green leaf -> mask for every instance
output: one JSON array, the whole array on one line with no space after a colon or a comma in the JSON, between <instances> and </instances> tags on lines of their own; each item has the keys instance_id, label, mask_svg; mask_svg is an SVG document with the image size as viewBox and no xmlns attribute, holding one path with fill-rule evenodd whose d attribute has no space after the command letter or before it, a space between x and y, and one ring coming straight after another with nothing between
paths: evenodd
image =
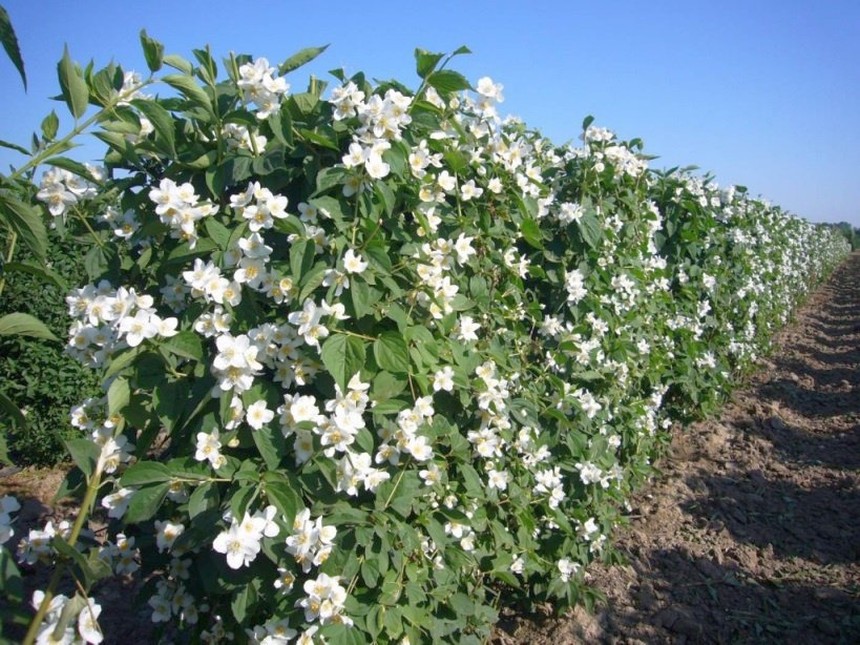
<instances>
[{"instance_id":1,"label":"green leaf","mask_svg":"<svg viewBox=\"0 0 860 645\"><path fill-rule=\"evenodd\" d=\"M175 140L175 121L172 115L161 105L156 101L140 99L136 99L130 102L136 108L151 122L155 132L155 141L159 151L171 157L176 157Z\"/></svg>"},{"instance_id":2,"label":"green leaf","mask_svg":"<svg viewBox=\"0 0 860 645\"><path fill-rule=\"evenodd\" d=\"M222 251L226 251L229 246L231 234L231 231L214 217L208 217L204 219L204 227L209 235Z\"/></svg>"},{"instance_id":3,"label":"green leaf","mask_svg":"<svg viewBox=\"0 0 860 645\"><path fill-rule=\"evenodd\" d=\"M111 246L99 247L101 246L92 246L84 258L84 267L90 279L95 280L106 273L112 261L116 259L116 249Z\"/></svg>"},{"instance_id":4,"label":"green leaf","mask_svg":"<svg viewBox=\"0 0 860 645\"><path fill-rule=\"evenodd\" d=\"M121 485L125 487L134 486L140 486L158 483L169 482L175 477L168 466L160 462L150 461L141 461L132 465L125 471L120 479Z\"/></svg>"},{"instance_id":5,"label":"green leaf","mask_svg":"<svg viewBox=\"0 0 860 645\"><path fill-rule=\"evenodd\" d=\"M240 625L244 623L250 609L257 601L257 591L255 585L251 584L246 584L239 589L234 595L231 602L231 609L234 617Z\"/></svg>"},{"instance_id":6,"label":"green leaf","mask_svg":"<svg viewBox=\"0 0 860 645\"><path fill-rule=\"evenodd\" d=\"M381 594L378 601L380 605L391 606L396 604L402 591L402 586L398 578L398 572L393 569L389 569L385 575L382 583Z\"/></svg>"},{"instance_id":7,"label":"green leaf","mask_svg":"<svg viewBox=\"0 0 860 645\"><path fill-rule=\"evenodd\" d=\"M18 406L2 392L0 392L0 413L1 411L0 420L4 417L11 417L13 425L16 425L21 428L26 427L26 419ZM8 461L8 459L0 459L3 461Z\"/></svg>"},{"instance_id":8,"label":"green leaf","mask_svg":"<svg viewBox=\"0 0 860 645\"><path fill-rule=\"evenodd\" d=\"M212 103L210 98L206 93L195 81L191 76L181 75L176 74L163 77L162 81L166 83L178 91L190 101L194 105L201 108L214 118L214 112Z\"/></svg>"},{"instance_id":9,"label":"green leaf","mask_svg":"<svg viewBox=\"0 0 860 645\"><path fill-rule=\"evenodd\" d=\"M443 70L434 72L427 77L426 81L442 95L472 89L470 84L466 78L460 73L450 70Z\"/></svg>"},{"instance_id":10,"label":"green leaf","mask_svg":"<svg viewBox=\"0 0 860 645\"><path fill-rule=\"evenodd\" d=\"M58 64L58 74L63 98L74 118L78 119L83 115L87 108L89 97L89 91L81 71L69 56L68 46L65 46L63 58Z\"/></svg>"},{"instance_id":11,"label":"green leaf","mask_svg":"<svg viewBox=\"0 0 860 645\"><path fill-rule=\"evenodd\" d=\"M32 261L25 261L21 262L14 262L3 265L3 271L8 273L10 272L25 273L36 276L44 282L48 282L52 283L64 291L68 291L68 284L62 276L53 270L47 267Z\"/></svg>"},{"instance_id":12,"label":"green leaf","mask_svg":"<svg viewBox=\"0 0 860 645\"><path fill-rule=\"evenodd\" d=\"M93 181L93 177L91 171L83 164L67 157L53 157L45 161L45 164L62 168L89 181Z\"/></svg>"},{"instance_id":13,"label":"green leaf","mask_svg":"<svg viewBox=\"0 0 860 645\"><path fill-rule=\"evenodd\" d=\"M207 481L196 487L189 499L189 520L212 508L218 508L220 501L220 495L216 483L211 481Z\"/></svg>"},{"instance_id":14,"label":"green leaf","mask_svg":"<svg viewBox=\"0 0 860 645\"><path fill-rule=\"evenodd\" d=\"M55 111L52 110L50 114L44 118L41 124L41 129L44 139L51 142L56 136L59 125L59 120Z\"/></svg>"},{"instance_id":15,"label":"green leaf","mask_svg":"<svg viewBox=\"0 0 860 645\"><path fill-rule=\"evenodd\" d=\"M312 240L304 240L293 243L290 249L290 267L295 281L301 281L302 277L312 266L314 258L315 242Z\"/></svg>"},{"instance_id":16,"label":"green leaf","mask_svg":"<svg viewBox=\"0 0 860 645\"><path fill-rule=\"evenodd\" d=\"M364 367L366 352L364 341L354 336L336 333L327 338L322 347L321 356L324 365L344 393L347 389L346 385L350 379Z\"/></svg>"},{"instance_id":17,"label":"green leaf","mask_svg":"<svg viewBox=\"0 0 860 645\"><path fill-rule=\"evenodd\" d=\"M239 487L233 494L230 500L230 510L234 517L242 517L246 511L250 503L252 498L257 497L258 489L257 485L246 484ZM244 462L243 469L246 464L250 464L252 462ZM234 474L234 480L238 479Z\"/></svg>"},{"instance_id":18,"label":"green leaf","mask_svg":"<svg viewBox=\"0 0 860 645\"><path fill-rule=\"evenodd\" d=\"M284 75L308 63L313 60L325 51L329 45L318 47L309 47L303 49L291 56L280 65L278 69L279 75Z\"/></svg>"},{"instance_id":19,"label":"green leaf","mask_svg":"<svg viewBox=\"0 0 860 645\"><path fill-rule=\"evenodd\" d=\"M342 222L346 216L345 216L341 202L335 198L330 196L322 196L309 200L309 203L321 211L325 211L336 222Z\"/></svg>"},{"instance_id":20,"label":"green leaf","mask_svg":"<svg viewBox=\"0 0 860 645\"><path fill-rule=\"evenodd\" d=\"M124 76L122 70L116 65L112 63L106 67L98 71L95 75L87 77L91 93L91 100L101 106L107 106L111 104L121 89L123 85Z\"/></svg>"},{"instance_id":21,"label":"green leaf","mask_svg":"<svg viewBox=\"0 0 860 645\"><path fill-rule=\"evenodd\" d=\"M396 203L396 196L389 186L384 182L380 181L375 183L374 190L382 199L383 206L387 215L391 216L393 214Z\"/></svg>"},{"instance_id":22,"label":"green leaf","mask_svg":"<svg viewBox=\"0 0 860 645\"><path fill-rule=\"evenodd\" d=\"M7 335L26 336L50 340L59 340L50 330L46 325L31 315L23 313L17 312L3 316L0 320L0 336Z\"/></svg>"},{"instance_id":23,"label":"green leaf","mask_svg":"<svg viewBox=\"0 0 860 645\"><path fill-rule=\"evenodd\" d=\"M161 347L174 355L193 360L198 362L203 360L204 350L199 336L194 332L190 330L184 330L162 342Z\"/></svg>"},{"instance_id":24,"label":"green leaf","mask_svg":"<svg viewBox=\"0 0 860 645\"><path fill-rule=\"evenodd\" d=\"M543 249L543 243L541 231L537 221L529 217L525 217L520 224L520 228L524 241L534 248L539 249Z\"/></svg>"},{"instance_id":25,"label":"green leaf","mask_svg":"<svg viewBox=\"0 0 860 645\"><path fill-rule=\"evenodd\" d=\"M20 603L24 603L24 589L22 577L14 561L12 551L7 548L0 549L0 586L7 601Z\"/></svg>"},{"instance_id":26,"label":"green leaf","mask_svg":"<svg viewBox=\"0 0 860 645\"><path fill-rule=\"evenodd\" d=\"M416 61L416 71L419 77L424 79L435 69L439 62L445 55L441 53L432 53L422 49L416 48L414 53Z\"/></svg>"},{"instance_id":27,"label":"green leaf","mask_svg":"<svg viewBox=\"0 0 860 645\"><path fill-rule=\"evenodd\" d=\"M78 467L85 475L88 480L91 477L100 455L100 447L90 439L86 438L65 440L66 447L75 463Z\"/></svg>"},{"instance_id":28,"label":"green leaf","mask_svg":"<svg viewBox=\"0 0 860 645\"><path fill-rule=\"evenodd\" d=\"M170 482L164 482L144 487L136 491L132 496L129 502L128 508L123 519L128 524L133 524L145 521L153 517L164 500L170 489Z\"/></svg>"},{"instance_id":29,"label":"green leaf","mask_svg":"<svg viewBox=\"0 0 860 645\"><path fill-rule=\"evenodd\" d=\"M352 304L356 319L360 319L371 312L372 305L378 300L380 295L378 291L372 288L361 278L353 277L351 280L348 296Z\"/></svg>"},{"instance_id":30,"label":"green leaf","mask_svg":"<svg viewBox=\"0 0 860 645\"><path fill-rule=\"evenodd\" d=\"M288 103L294 106L302 115L309 116L320 102L319 96L315 94L306 92L302 93L296 94L290 96Z\"/></svg>"},{"instance_id":31,"label":"green leaf","mask_svg":"<svg viewBox=\"0 0 860 645\"><path fill-rule=\"evenodd\" d=\"M312 197L318 196L334 186L338 186L346 183L350 175L348 169L337 167L329 167L321 170L316 177L316 190Z\"/></svg>"},{"instance_id":32,"label":"green leaf","mask_svg":"<svg viewBox=\"0 0 860 645\"><path fill-rule=\"evenodd\" d=\"M10 17L4 7L0 6L0 40L9 58L18 71L26 92L27 88L27 82L23 59L22 59L17 38L12 25Z\"/></svg>"},{"instance_id":33,"label":"green leaf","mask_svg":"<svg viewBox=\"0 0 860 645\"><path fill-rule=\"evenodd\" d=\"M48 242L47 233L42 217L41 209L21 201L8 192L0 192L0 221L4 221L16 233L24 244L33 254L37 262L42 263L46 262Z\"/></svg>"},{"instance_id":34,"label":"green leaf","mask_svg":"<svg viewBox=\"0 0 860 645\"><path fill-rule=\"evenodd\" d=\"M378 562L374 558L364 559L361 565L361 573L362 579L367 587L371 589L375 589L378 583L380 576L380 570Z\"/></svg>"},{"instance_id":35,"label":"green leaf","mask_svg":"<svg viewBox=\"0 0 860 645\"><path fill-rule=\"evenodd\" d=\"M104 378L109 378L119 373L136 361L137 357L144 353L145 349L142 345L132 348L127 348L114 356L109 366L104 374Z\"/></svg>"},{"instance_id":36,"label":"green leaf","mask_svg":"<svg viewBox=\"0 0 860 645\"><path fill-rule=\"evenodd\" d=\"M170 54L163 57L163 63L188 75L192 74L193 70L192 64L182 57L176 54Z\"/></svg>"},{"instance_id":37,"label":"green leaf","mask_svg":"<svg viewBox=\"0 0 860 645\"><path fill-rule=\"evenodd\" d=\"M395 414L410 406L410 405L406 400L390 398L391 399L386 399L379 402L373 407L372 412L375 414L380 415Z\"/></svg>"},{"instance_id":38,"label":"green leaf","mask_svg":"<svg viewBox=\"0 0 860 645\"><path fill-rule=\"evenodd\" d=\"M160 70L163 64L164 52L164 48L163 44L149 37L145 29L140 30L140 39L144 55L147 65L151 72L156 72Z\"/></svg>"},{"instance_id":39,"label":"green leaf","mask_svg":"<svg viewBox=\"0 0 860 645\"><path fill-rule=\"evenodd\" d=\"M578 221L578 227L583 240L590 248L594 249L598 247L602 239L602 232L595 216L591 213L587 213Z\"/></svg>"},{"instance_id":40,"label":"green leaf","mask_svg":"<svg viewBox=\"0 0 860 645\"><path fill-rule=\"evenodd\" d=\"M308 141L316 144L322 147L339 152L340 148L336 141L324 135L308 129L299 129L299 133Z\"/></svg>"},{"instance_id":41,"label":"green leaf","mask_svg":"<svg viewBox=\"0 0 860 645\"><path fill-rule=\"evenodd\" d=\"M11 149L28 156L31 154L29 150L21 146L4 140L0 140L0 147Z\"/></svg>"},{"instance_id":42,"label":"green leaf","mask_svg":"<svg viewBox=\"0 0 860 645\"><path fill-rule=\"evenodd\" d=\"M279 431L275 432L266 425L259 430L253 430L251 434L253 440L265 462L267 467L272 470L276 470L280 465L282 456L286 451L286 443L282 433Z\"/></svg>"},{"instance_id":43,"label":"green leaf","mask_svg":"<svg viewBox=\"0 0 860 645\"><path fill-rule=\"evenodd\" d=\"M386 331L381 334L373 344L373 353L377 364L380 368L396 373L409 373L410 362L407 344L402 335L394 331Z\"/></svg>"},{"instance_id":44,"label":"green leaf","mask_svg":"<svg viewBox=\"0 0 860 645\"><path fill-rule=\"evenodd\" d=\"M265 493L269 501L277 507L279 511L286 516L288 523L292 523L300 508L304 506L301 496L294 488L289 479L280 473L270 471L263 474L263 480Z\"/></svg>"},{"instance_id":45,"label":"green leaf","mask_svg":"<svg viewBox=\"0 0 860 645\"><path fill-rule=\"evenodd\" d=\"M113 415L119 413L129 402L131 393L129 384L127 379L123 378L116 378L111 384L108 390L107 396L108 400L108 414Z\"/></svg>"},{"instance_id":46,"label":"green leaf","mask_svg":"<svg viewBox=\"0 0 860 645\"><path fill-rule=\"evenodd\" d=\"M211 54L208 44L205 49L193 49L192 52L200 64L195 73L200 78L208 85L212 86L215 85L218 72L217 65Z\"/></svg>"},{"instance_id":47,"label":"green leaf","mask_svg":"<svg viewBox=\"0 0 860 645\"><path fill-rule=\"evenodd\" d=\"M272 116L267 120L277 140L281 143L293 147L294 141L292 118L290 113L288 104L284 102L278 114Z\"/></svg>"}]
</instances>

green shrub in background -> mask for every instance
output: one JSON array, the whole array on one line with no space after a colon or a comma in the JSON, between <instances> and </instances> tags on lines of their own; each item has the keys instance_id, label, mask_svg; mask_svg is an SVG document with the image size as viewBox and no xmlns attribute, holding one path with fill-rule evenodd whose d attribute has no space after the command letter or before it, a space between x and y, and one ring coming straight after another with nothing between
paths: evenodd
<instances>
[{"instance_id":1,"label":"green shrub in background","mask_svg":"<svg viewBox=\"0 0 860 645\"><path fill-rule=\"evenodd\" d=\"M81 436L81 432L70 425L69 410L84 398L100 395L99 378L65 353L64 342L17 336L2 336L0 342L0 391L25 412L26 426L9 422L4 431L9 458L17 465L53 465L69 458L62 440ZM69 320L65 288L34 275L20 272L7 282L0 303L0 316L14 312L27 313L42 321L61 340L67 335ZM49 234L49 266L71 286L86 280L84 261L87 248L72 232L52 230ZM26 250L17 258L25 264L32 260Z\"/></svg>"}]
</instances>

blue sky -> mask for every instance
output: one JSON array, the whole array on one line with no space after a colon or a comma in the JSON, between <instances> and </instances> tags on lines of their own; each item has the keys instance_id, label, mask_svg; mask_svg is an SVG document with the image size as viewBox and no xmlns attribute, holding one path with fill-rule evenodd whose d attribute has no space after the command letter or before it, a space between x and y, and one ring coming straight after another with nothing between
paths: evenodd
<instances>
[{"instance_id":1,"label":"blue sky","mask_svg":"<svg viewBox=\"0 0 860 645\"><path fill-rule=\"evenodd\" d=\"M502 113L515 114L559 144L576 138L586 114L624 138L642 137L648 153L660 156L651 166L695 165L714 174L719 184L744 184L753 192L811 221L848 221L860 227L860 182L855 155L860 146L860 2L849 0L652 1L487 1L481 0L326 2L258 0L254 2L192 1L0 0L11 16L26 65L30 90L25 94L12 64L0 56L0 81L5 92L0 115L0 139L24 144L53 107L61 117L61 133L72 125L63 105L46 98L57 94L56 65L67 43L74 60L104 65L112 59L127 69L146 70L137 37L141 28L165 44L167 52L191 57L191 50L209 44L219 60L230 51L268 57L274 64L305 46L331 44L321 58L288 78L294 88L304 88L309 72L324 77L334 67L417 86L412 55L415 46L442 53L466 44L473 52L453 65L473 82L486 74L505 85ZM21 162L19 155L0 149L0 166Z\"/></svg>"}]
</instances>

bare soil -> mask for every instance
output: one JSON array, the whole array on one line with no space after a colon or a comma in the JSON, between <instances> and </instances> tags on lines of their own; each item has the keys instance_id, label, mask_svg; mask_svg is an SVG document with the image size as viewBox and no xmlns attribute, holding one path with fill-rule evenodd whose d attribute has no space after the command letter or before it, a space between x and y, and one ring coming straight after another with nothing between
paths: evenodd
<instances>
[{"instance_id":1,"label":"bare soil","mask_svg":"<svg viewBox=\"0 0 860 645\"><path fill-rule=\"evenodd\" d=\"M497 645L529 644L776 643L860 643L860 253L854 253L810 299L791 325L777 336L774 353L732 398L719 416L675 433L669 455L658 465L664 475L632 500L631 522L615 536L628 564L614 567L592 566L587 575L607 599L592 615L579 608L560 618L506 612L492 639ZM0 469L0 494L14 494L23 505L17 524L21 532L70 515L75 507L51 502L65 471ZM151 625L143 612L129 605L135 580L109 582L97 595L112 623L103 625L107 643L153 643ZM29 588L39 587L45 574L24 567Z\"/></svg>"},{"instance_id":2,"label":"bare soil","mask_svg":"<svg viewBox=\"0 0 860 645\"><path fill-rule=\"evenodd\" d=\"M617 542L628 563L624 566L590 568L591 581L607 598L592 616L580 608L560 619L532 616L508 616L497 629L496 642L564 645L580 643L636 644L671 643L860 643L860 253L855 253L812 295L790 326L777 335L774 352L745 385L736 391L719 416L675 433L669 456L658 465L664 476L634 498L630 525L616 535Z\"/></svg>"}]
</instances>

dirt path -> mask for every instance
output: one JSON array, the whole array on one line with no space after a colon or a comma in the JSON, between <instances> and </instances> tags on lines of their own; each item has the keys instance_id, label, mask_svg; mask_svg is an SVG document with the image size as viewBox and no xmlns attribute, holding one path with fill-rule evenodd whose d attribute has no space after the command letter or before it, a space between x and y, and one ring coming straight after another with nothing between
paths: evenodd
<instances>
[{"instance_id":1,"label":"dirt path","mask_svg":"<svg viewBox=\"0 0 860 645\"><path fill-rule=\"evenodd\" d=\"M624 567L593 569L593 582L606 594L609 604L592 617L580 610L561 621L520 623L514 641L520 643L810 643L860 643L860 253L855 253L807 303L791 326L778 335L776 351L747 385L737 391L719 418L700 423L674 439L670 456L660 465L666 477L636 496L632 523L620 536L620 546L630 562Z\"/></svg>"}]
</instances>

